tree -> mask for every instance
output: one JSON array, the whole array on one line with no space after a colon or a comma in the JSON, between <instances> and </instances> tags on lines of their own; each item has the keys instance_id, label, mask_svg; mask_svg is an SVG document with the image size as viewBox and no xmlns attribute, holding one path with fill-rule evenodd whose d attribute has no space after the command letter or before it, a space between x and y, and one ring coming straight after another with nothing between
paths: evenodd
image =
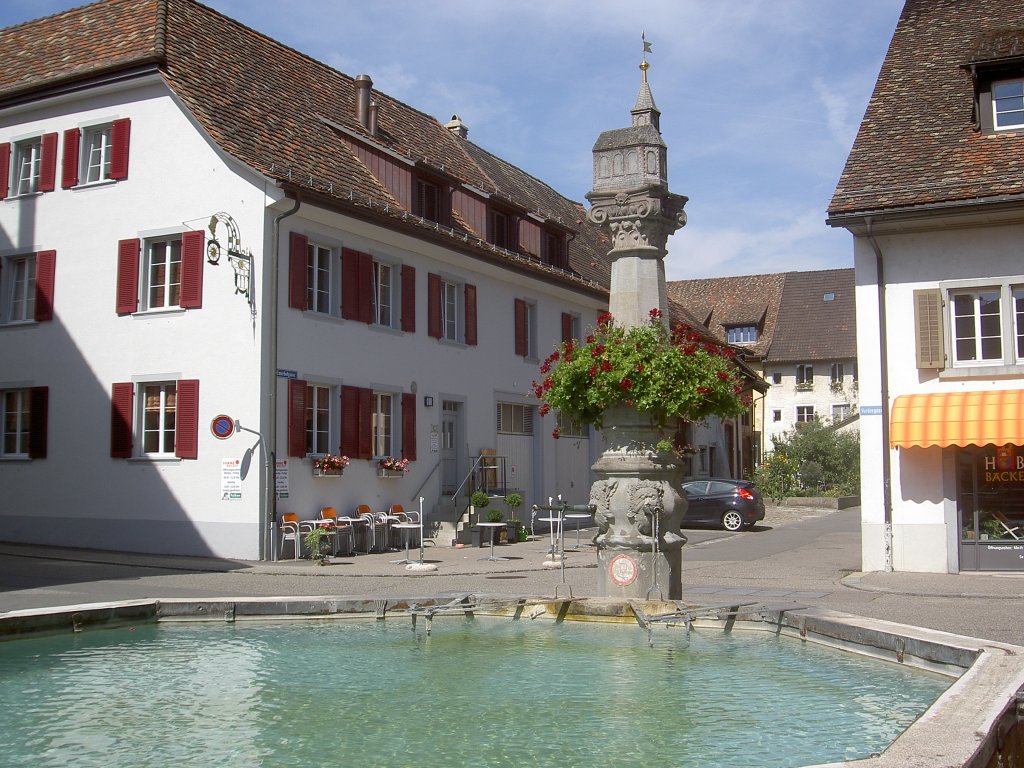
<instances>
[{"instance_id":1,"label":"tree","mask_svg":"<svg viewBox=\"0 0 1024 768\"><path fill-rule=\"evenodd\" d=\"M841 496L858 494L860 485L859 438L858 434L841 432L815 419L800 424L794 429L773 438L774 449L756 470L755 479L763 493L776 500L795 495L812 495Z\"/></svg>"}]
</instances>

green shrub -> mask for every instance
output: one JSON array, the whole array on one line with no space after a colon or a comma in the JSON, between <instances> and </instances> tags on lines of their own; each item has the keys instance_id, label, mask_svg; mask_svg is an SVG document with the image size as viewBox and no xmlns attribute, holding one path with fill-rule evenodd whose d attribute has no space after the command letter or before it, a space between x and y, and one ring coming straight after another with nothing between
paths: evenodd
<instances>
[{"instance_id":1,"label":"green shrub","mask_svg":"<svg viewBox=\"0 0 1024 768\"><path fill-rule=\"evenodd\" d=\"M763 494L777 501L789 496L842 496L859 494L860 484L860 463L859 436L854 433L842 433L816 419L801 424L795 429L773 438L774 450L768 454L755 472L755 481Z\"/></svg>"}]
</instances>

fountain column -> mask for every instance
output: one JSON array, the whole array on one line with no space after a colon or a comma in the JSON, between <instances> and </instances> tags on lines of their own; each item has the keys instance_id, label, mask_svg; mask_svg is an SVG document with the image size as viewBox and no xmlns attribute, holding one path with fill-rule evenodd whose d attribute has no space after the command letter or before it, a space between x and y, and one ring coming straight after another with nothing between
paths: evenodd
<instances>
[{"instance_id":1,"label":"fountain column","mask_svg":"<svg viewBox=\"0 0 1024 768\"><path fill-rule=\"evenodd\" d=\"M659 435L647 414L628 408L613 408L604 413L604 451L592 468L598 478L590 490L599 532L596 538L599 570L598 593L600 597L681 599L682 593L682 548L686 540L680 533L680 522L687 503L680 490L684 469L674 454L654 451ZM593 148L593 190L587 194L590 220L603 227L610 236L612 265L609 309L616 324L628 328L649 323L651 309L659 309L663 322L668 322L664 261L668 236L684 225L686 197L668 192L667 147L660 134L660 116L647 83L646 43L641 84L630 127L603 132Z\"/></svg>"}]
</instances>

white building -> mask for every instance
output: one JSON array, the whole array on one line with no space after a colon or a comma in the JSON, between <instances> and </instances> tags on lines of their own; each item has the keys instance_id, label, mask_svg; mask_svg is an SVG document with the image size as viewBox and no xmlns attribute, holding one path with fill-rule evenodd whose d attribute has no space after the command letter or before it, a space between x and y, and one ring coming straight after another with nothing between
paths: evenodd
<instances>
[{"instance_id":1,"label":"white building","mask_svg":"<svg viewBox=\"0 0 1024 768\"><path fill-rule=\"evenodd\" d=\"M378 511L398 502L415 510L422 495L429 523L449 540L462 510L451 498L482 450L504 458L489 475L497 491L520 489L527 505L560 493L574 503L587 501L592 452L587 434L553 442L554 415L541 418L528 394L539 360L566 336L578 335L607 305L605 253L580 206L468 142L459 124L451 129L383 94L189 0L110 0L2 31L0 45L9 63L0 77L0 319L0 392L4 405L0 510L5 540L142 551L252 558L269 555L270 521L284 511L311 519L323 505L347 514L363 503ZM341 478L314 477L312 456L343 451L352 461ZM279 499L267 499L266 445L277 445ZM376 461L384 456L409 459L409 470L397 479L380 477ZM248 286L229 263L230 247L253 254ZM244 427L234 438L218 440L210 425L222 413ZM214 237L222 247L218 265L206 261ZM248 448L254 450L244 480L235 478Z\"/></svg>"},{"instance_id":2,"label":"white building","mask_svg":"<svg viewBox=\"0 0 1024 768\"><path fill-rule=\"evenodd\" d=\"M829 224L847 228L854 236L861 405L863 569L938 572L1023 569L1024 565L1024 179L1024 50L1019 46L1022 0L978 0L972 3L935 3L928 0L907 0L869 106L829 209Z\"/></svg>"},{"instance_id":3,"label":"white building","mask_svg":"<svg viewBox=\"0 0 1024 768\"><path fill-rule=\"evenodd\" d=\"M0 394L4 409L0 447L0 514L4 540L123 550L250 558L272 556L273 527L284 512L312 519L327 505L347 515L364 503L376 513L395 503L422 509L440 544L454 537L472 481L496 493L522 491L526 507L560 494L570 503L586 503L595 448L588 431L562 426L562 439L553 441L556 415L541 417L529 392L540 361L562 340L579 336L607 306L608 248L579 205L470 142L457 116L446 126L375 89L368 76L350 78L191 0L107 0L0 31L0 222ZM341 477L316 477L314 458L341 452L352 460ZM408 461L408 471L387 477L377 465L384 456ZM466 481L481 454L489 468Z\"/></svg>"}]
</instances>

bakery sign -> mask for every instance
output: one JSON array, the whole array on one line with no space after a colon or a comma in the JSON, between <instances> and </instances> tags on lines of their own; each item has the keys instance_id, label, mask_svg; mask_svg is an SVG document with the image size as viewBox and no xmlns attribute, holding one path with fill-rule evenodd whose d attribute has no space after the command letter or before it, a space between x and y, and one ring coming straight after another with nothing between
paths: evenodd
<instances>
[{"instance_id":1,"label":"bakery sign","mask_svg":"<svg viewBox=\"0 0 1024 768\"><path fill-rule=\"evenodd\" d=\"M994 453L984 455L981 470L983 483L990 483L1024 484L1024 448L1012 444L1008 444L994 449Z\"/></svg>"}]
</instances>

